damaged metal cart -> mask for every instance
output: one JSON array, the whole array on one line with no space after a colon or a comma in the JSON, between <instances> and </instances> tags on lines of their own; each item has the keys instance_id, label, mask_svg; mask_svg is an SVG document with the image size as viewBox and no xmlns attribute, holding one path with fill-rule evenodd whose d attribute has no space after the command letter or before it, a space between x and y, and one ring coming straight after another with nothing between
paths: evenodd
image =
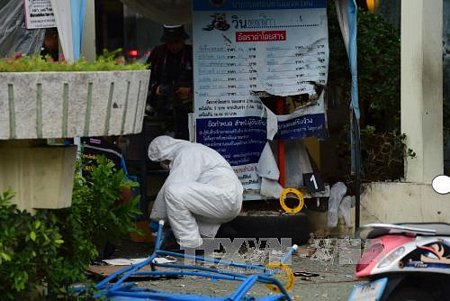
<instances>
[{"instance_id":1,"label":"damaged metal cart","mask_svg":"<svg viewBox=\"0 0 450 301\"><path fill-rule=\"evenodd\" d=\"M94 298L108 298L112 300L190 300L258 300L262 301L277 300L292 300L286 290L293 286L294 276L292 271L285 263L297 249L296 245L292 246L289 251L280 261L263 266L259 265L251 265L229 261L161 250L160 249L163 238L163 230L164 222L160 220L153 253L143 262L122 269L104 279L96 285L97 293ZM214 280L240 281L241 283L235 291L227 296L222 297L166 292L136 286L133 282L126 282L132 276L143 276L152 278L188 276L194 276ZM251 273L235 273L209 267L185 264L167 263L158 263L155 258L167 255L180 258L186 258L209 263L252 271ZM249 291L256 284L265 284L274 294L256 298L248 295ZM286 279L285 284L281 282L280 275ZM150 266L150 270L143 271L143 268Z\"/></svg>"}]
</instances>

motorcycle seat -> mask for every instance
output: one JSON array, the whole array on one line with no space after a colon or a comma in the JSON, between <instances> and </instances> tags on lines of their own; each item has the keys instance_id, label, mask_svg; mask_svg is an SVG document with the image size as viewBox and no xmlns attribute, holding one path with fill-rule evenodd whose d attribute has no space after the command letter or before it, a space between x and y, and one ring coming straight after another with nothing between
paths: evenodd
<instances>
[{"instance_id":1,"label":"motorcycle seat","mask_svg":"<svg viewBox=\"0 0 450 301\"><path fill-rule=\"evenodd\" d=\"M385 235L398 234L402 235L417 236L450 236L450 224L444 223L406 223L390 224L377 223L373 224L368 224L361 227L364 230L369 230L360 232L360 237L369 239L379 237Z\"/></svg>"},{"instance_id":2,"label":"motorcycle seat","mask_svg":"<svg viewBox=\"0 0 450 301\"><path fill-rule=\"evenodd\" d=\"M450 236L450 224L446 223L401 223L403 224L398 224L400 225L410 227L420 228L421 229L434 230L436 231L434 235L437 236Z\"/></svg>"}]
</instances>

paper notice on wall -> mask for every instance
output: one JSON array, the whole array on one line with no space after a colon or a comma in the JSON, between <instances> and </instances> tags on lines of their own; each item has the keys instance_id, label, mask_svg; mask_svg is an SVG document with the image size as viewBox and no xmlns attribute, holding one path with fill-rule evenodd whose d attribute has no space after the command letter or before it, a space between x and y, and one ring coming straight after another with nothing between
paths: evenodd
<instances>
[{"instance_id":1,"label":"paper notice on wall","mask_svg":"<svg viewBox=\"0 0 450 301\"><path fill-rule=\"evenodd\" d=\"M278 117L278 132L274 139L296 139L314 136L321 138L326 137L326 125L323 95L322 91L326 85L328 66L328 35L326 5L326 0L283 1L253 0L193 0L194 85L194 112L196 123L196 140L215 149L224 156L233 167L240 178L246 189L260 189L260 180L256 173L256 165L267 141L267 107L260 99L261 94L283 98L285 110Z\"/></svg>"},{"instance_id":2,"label":"paper notice on wall","mask_svg":"<svg viewBox=\"0 0 450 301\"><path fill-rule=\"evenodd\" d=\"M27 29L48 28L52 27L56 27L55 17L50 0L24 0L25 18L25 25Z\"/></svg>"}]
</instances>

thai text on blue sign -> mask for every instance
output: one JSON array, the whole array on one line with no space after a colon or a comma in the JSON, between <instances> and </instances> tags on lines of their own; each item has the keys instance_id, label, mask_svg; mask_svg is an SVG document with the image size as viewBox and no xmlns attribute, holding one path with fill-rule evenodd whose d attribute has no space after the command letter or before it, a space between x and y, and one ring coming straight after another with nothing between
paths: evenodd
<instances>
[{"instance_id":1,"label":"thai text on blue sign","mask_svg":"<svg viewBox=\"0 0 450 301\"><path fill-rule=\"evenodd\" d=\"M275 137L281 139L296 139L314 136L321 138L326 137L326 122L322 89L326 85L329 59L326 1L305 1L193 0L194 85L194 112L196 123L196 137L197 141L218 150L231 164L247 189L258 189L259 182L255 167L267 139L266 128L267 108L259 96L263 93L277 97L283 97L288 102L282 115L278 117L278 132ZM314 98L314 102L303 101Z\"/></svg>"}]
</instances>

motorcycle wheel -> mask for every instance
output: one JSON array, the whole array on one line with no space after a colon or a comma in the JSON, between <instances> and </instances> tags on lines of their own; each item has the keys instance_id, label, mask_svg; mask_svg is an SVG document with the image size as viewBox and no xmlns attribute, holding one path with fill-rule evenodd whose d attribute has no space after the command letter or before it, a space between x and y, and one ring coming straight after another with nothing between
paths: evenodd
<instances>
[{"instance_id":1,"label":"motorcycle wheel","mask_svg":"<svg viewBox=\"0 0 450 301\"><path fill-rule=\"evenodd\" d=\"M390 297L389 296L388 301L435 301L435 300L431 294L423 290L413 287L402 287L394 291Z\"/></svg>"}]
</instances>

